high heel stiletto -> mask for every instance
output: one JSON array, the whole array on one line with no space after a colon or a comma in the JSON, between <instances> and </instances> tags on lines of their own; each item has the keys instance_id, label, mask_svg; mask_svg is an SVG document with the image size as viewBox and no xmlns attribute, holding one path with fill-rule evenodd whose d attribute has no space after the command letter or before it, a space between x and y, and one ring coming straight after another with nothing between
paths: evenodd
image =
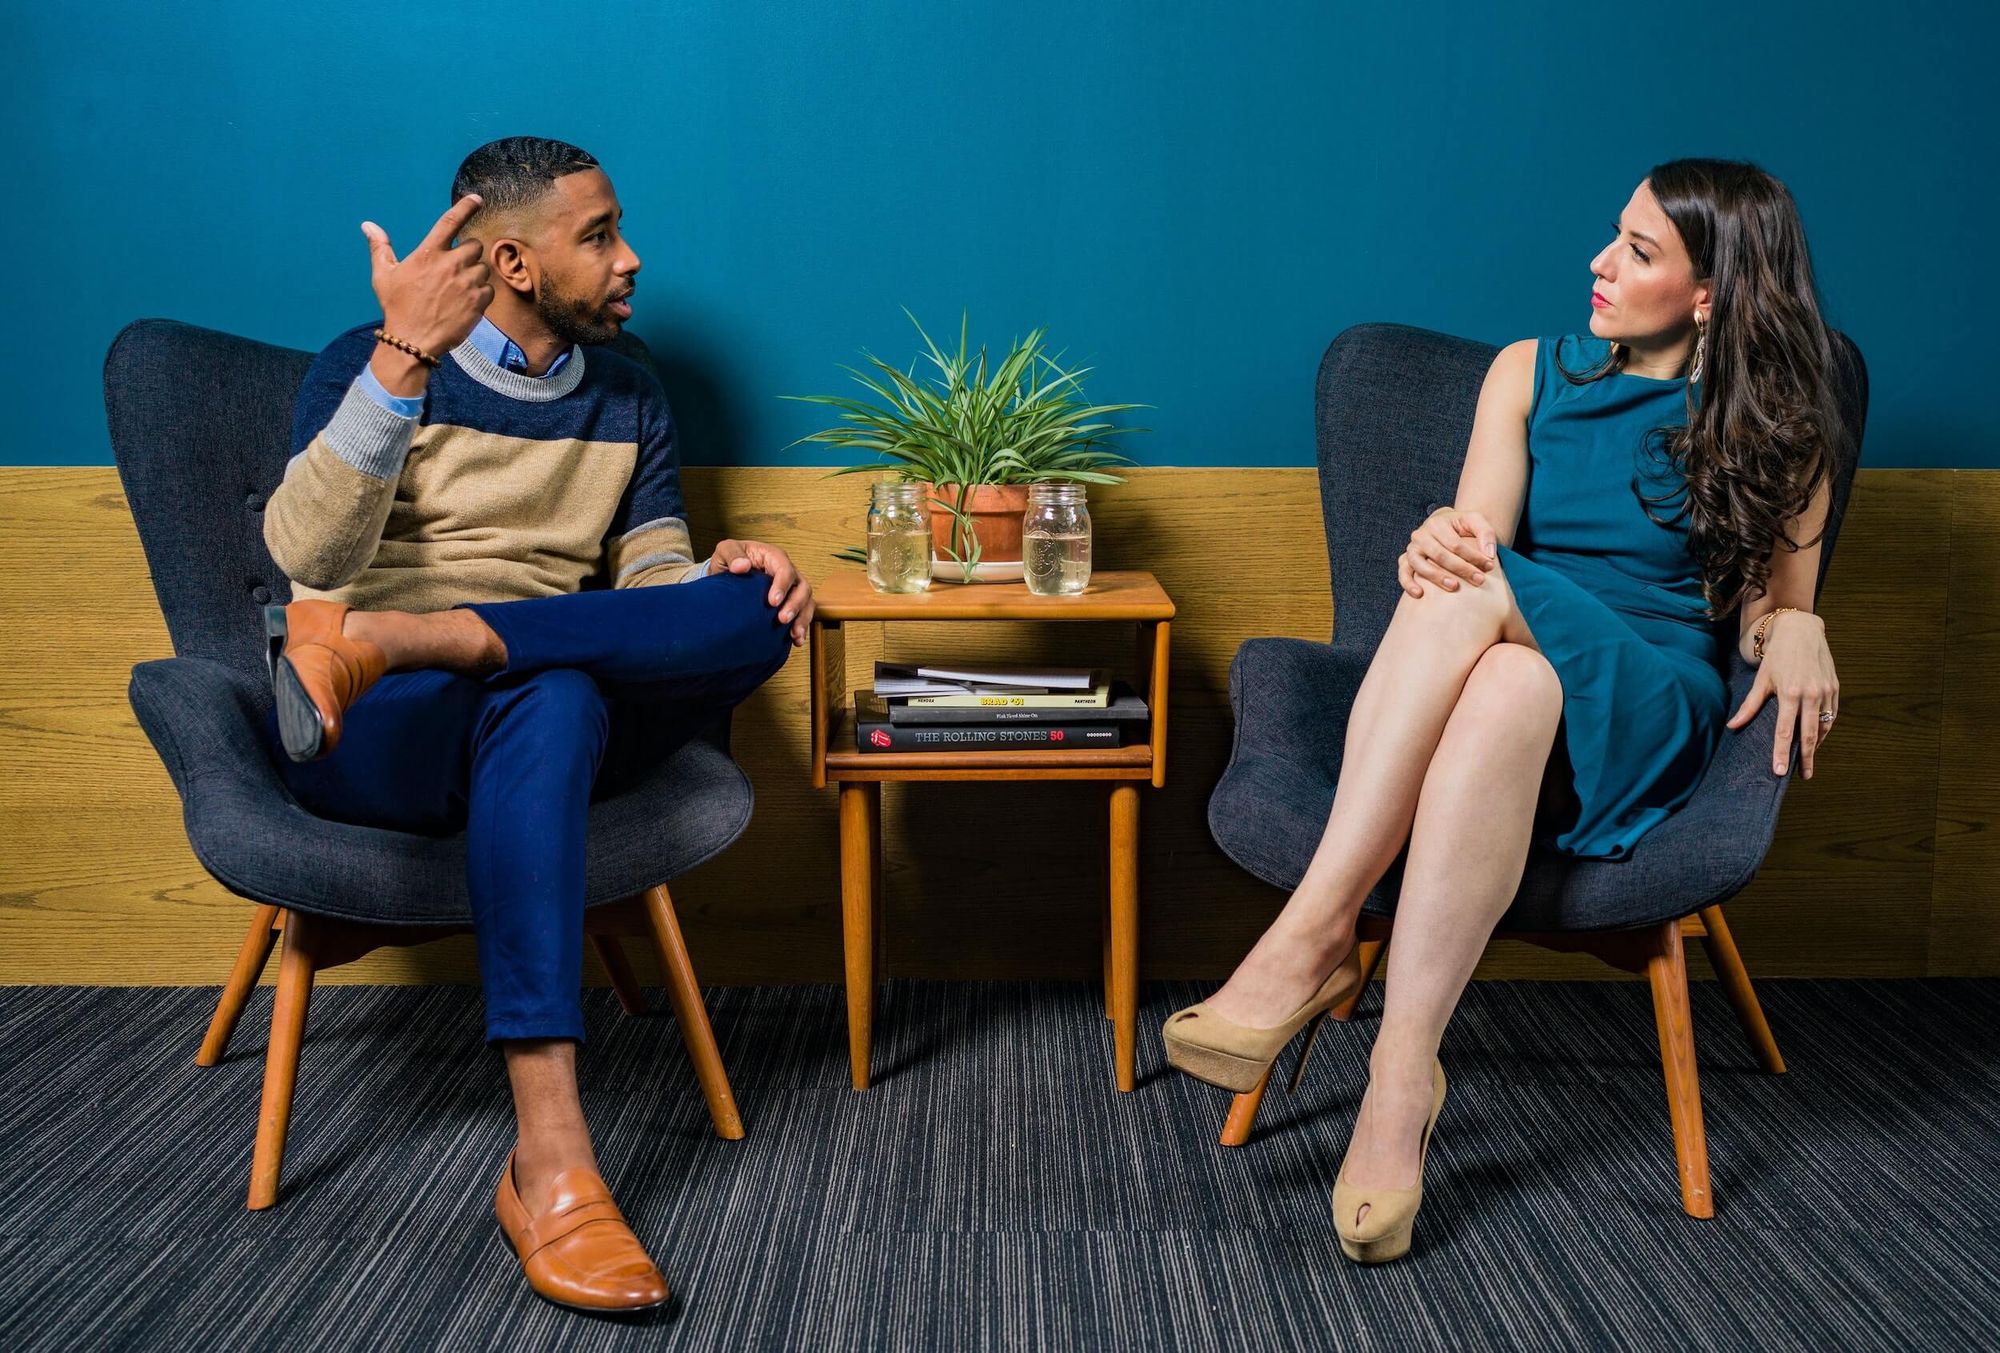
<instances>
[{"instance_id":1,"label":"high heel stiletto","mask_svg":"<svg viewBox=\"0 0 2000 1353\"><path fill-rule=\"evenodd\" d=\"M1240 1093L1249 1092L1264 1078L1279 1053L1301 1029L1350 996L1360 983L1359 945L1354 946L1310 998L1281 1024L1264 1029L1239 1025L1215 1013L1205 1001L1176 1012L1165 1022L1162 1033L1170 1064L1203 1082Z\"/></svg>"},{"instance_id":2,"label":"high heel stiletto","mask_svg":"<svg viewBox=\"0 0 2000 1353\"><path fill-rule=\"evenodd\" d=\"M1407 1188L1360 1188L1346 1183L1343 1169L1332 1190L1332 1205L1342 1250L1348 1259L1365 1264L1383 1263L1402 1257L1411 1247L1415 1217L1422 1202L1424 1163L1446 1094L1446 1077L1440 1062L1434 1062L1434 1103L1423 1133L1417 1185ZM1358 1223L1354 1219L1364 1205L1368 1208L1368 1216Z\"/></svg>"}]
</instances>

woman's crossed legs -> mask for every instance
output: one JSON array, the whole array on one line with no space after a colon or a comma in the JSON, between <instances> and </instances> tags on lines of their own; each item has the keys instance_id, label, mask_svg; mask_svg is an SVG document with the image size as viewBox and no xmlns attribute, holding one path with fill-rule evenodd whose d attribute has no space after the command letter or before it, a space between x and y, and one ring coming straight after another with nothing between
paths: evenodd
<instances>
[{"instance_id":1,"label":"woman's crossed legs","mask_svg":"<svg viewBox=\"0 0 2000 1353\"><path fill-rule=\"evenodd\" d=\"M1403 596L1360 688L1349 719L1338 786L1325 830L1306 873L1286 906L1210 1003L1225 1018L1257 1028L1279 1024L1309 996L1355 942L1355 924L1366 896L1408 841L1409 849L1388 964L1385 1008L1344 1172L1355 1186L1401 1188L1418 1181L1420 1135L1432 1103L1431 1065L1450 1014L1522 876L1542 780L1562 712L1562 690L1553 669L1539 651L1500 569L1479 585Z\"/></svg>"}]
</instances>

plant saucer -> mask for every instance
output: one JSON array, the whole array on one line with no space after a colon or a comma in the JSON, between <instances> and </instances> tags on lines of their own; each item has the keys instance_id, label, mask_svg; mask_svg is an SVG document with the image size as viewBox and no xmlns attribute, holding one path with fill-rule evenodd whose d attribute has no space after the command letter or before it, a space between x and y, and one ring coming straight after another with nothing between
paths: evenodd
<instances>
[{"instance_id":1,"label":"plant saucer","mask_svg":"<svg viewBox=\"0 0 2000 1353\"><path fill-rule=\"evenodd\" d=\"M974 565L972 583L1022 581L1024 577L1024 565L1021 560L980 562ZM933 581L961 583L966 581L963 566L959 562L932 556L931 574Z\"/></svg>"}]
</instances>

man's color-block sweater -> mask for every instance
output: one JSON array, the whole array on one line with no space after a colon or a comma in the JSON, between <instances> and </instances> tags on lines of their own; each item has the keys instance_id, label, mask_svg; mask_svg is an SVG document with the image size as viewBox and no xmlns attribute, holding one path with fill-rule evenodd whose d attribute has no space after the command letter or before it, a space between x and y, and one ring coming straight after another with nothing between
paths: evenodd
<instances>
[{"instance_id":1,"label":"man's color-block sweater","mask_svg":"<svg viewBox=\"0 0 2000 1353\"><path fill-rule=\"evenodd\" d=\"M460 602L514 600L576 591L588 581L621 588L693 580L705 571L693 558L680 488L674 424L657 380L637 364L607 349L574 350L558 371L540 379L497 366L467 340L431 372L420 417L400 418L355 384L374 351L374 321L342 335L316 357L296 398L292 460L266 507L263 532L272 557L293 581L294 598L325 597L366 609L438 610Z\"/></svg>"}]
</instances>

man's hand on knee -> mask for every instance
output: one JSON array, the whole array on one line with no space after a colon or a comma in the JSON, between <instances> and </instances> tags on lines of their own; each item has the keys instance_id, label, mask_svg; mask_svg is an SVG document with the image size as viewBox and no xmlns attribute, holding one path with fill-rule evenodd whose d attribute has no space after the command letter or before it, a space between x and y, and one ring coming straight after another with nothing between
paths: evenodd
<instances>
[{"instance_id":1,"label":"man's hand on knee","mask_svg":"<svg viewBox=\"0 0 2000 1353\"><path fill-rule=\"evenodd\" d=\"M814 608L811 585L795 568L785 551L775 546L752 540L739 541L726 539L718 543L710 564L710 571L743 574L757 569L771 575L772 583L767 596L768 604L780 608L779 621L789 626L792 643L799 647L805 643Z\"/></svg>"}]
</instances>

